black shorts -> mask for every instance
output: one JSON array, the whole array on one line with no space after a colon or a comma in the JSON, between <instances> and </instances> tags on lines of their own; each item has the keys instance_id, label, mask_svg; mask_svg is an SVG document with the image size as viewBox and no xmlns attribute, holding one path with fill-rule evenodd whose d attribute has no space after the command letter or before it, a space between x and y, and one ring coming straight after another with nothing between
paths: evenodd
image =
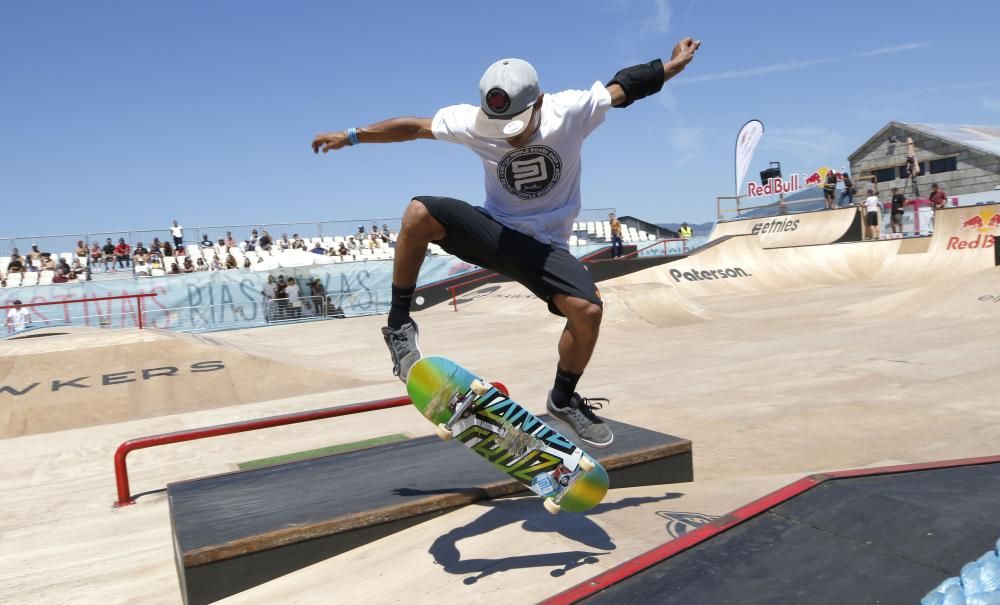
<instances>
[{"instance_id":1,"label":"black shorts","mask_svg":"<svg viewBox=\"0 0 1000 605\"><path fill-rule=\"evenodd\" d=\"M484 210L457 199L431 196L420 196L412 199L423 204L433 218L446 228L446 237L436 243L449 253L469 263L498 272L519 282L541 299L547 302L550 313L563 316L553 303L552 298L556 293L583 299L603 307L598 290L590 273L581 261L564 249L557 248L502 225L487 214Z\"/></svg>"},{"instance_id":2,"label":"black shorts","mask_svg":"<svg viewBox=\"0 0 1000 605\"><path fill-rule=\"evenodd\" d=\"M866 224L869 226L878 226L879 222L879 213L875 211L868 211L866 217Z\"/></svg>"},{"instance_id":3,"label":"black shorts","mask_svg":"<svg viewBox=\"0 0 1000 605\"><path fill-rule=\"evenodd\" d=\"M835 193L835 189L829 189L825 188L823 189L824 193L824 198L826 199L833 200L834 198Z\"/></svg>"}]
</instances>

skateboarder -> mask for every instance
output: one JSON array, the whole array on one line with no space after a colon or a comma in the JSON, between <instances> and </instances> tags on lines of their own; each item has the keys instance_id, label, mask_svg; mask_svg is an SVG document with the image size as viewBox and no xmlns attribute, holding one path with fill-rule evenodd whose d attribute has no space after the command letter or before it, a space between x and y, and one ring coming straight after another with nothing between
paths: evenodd
<instances>
[{"instance_id":1,"label":"skateboarder","mask_svg":"<svg viewBox=\"0 0 1000 605\"><path fill-rule=\"evenodd\" d=\"M326 152L364 143L389 143L423 139L436 139L465 145L482 159L485 172L486 200L482 208L449 197L415 196L406 208L397 242L388 325L381 331L392 356L394 374L405 382L410 367L420 358L417 324L410 317L411 300L428 244L433 241L458 258L516 279L546 303L552 313L568 320L559 340L556 377L546 405L550 412L570 425L583 441L595 447L608 447L614 439L610 429L594 412L600 401L583 398L575 390L595 347L602 315L602 303L595 282L583 264L568 251L568 237L580 207L581 146L585 138L602 123L610 107L625 107L660 90L665 81L679 74L693 58L701 43L686 37L674 47L670 61L656 60L620 70L607 85L596 81L588 90L542 93L536 71L528 62L511 58L496 62L488 68L480 80L480 106L456 105L440 109L433 118L397 117L365 127L318 134L311 143L314 152Z\"/></svg>"}]
</instances>

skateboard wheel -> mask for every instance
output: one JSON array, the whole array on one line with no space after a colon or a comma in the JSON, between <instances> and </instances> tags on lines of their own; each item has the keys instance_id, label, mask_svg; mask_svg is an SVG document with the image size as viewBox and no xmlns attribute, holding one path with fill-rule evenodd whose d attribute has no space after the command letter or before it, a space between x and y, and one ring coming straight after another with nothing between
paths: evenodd
<instances>
[{"instance_id":1,"label":"skateboard wheel","mask_svg":"<svg viewBox=\"0 0 1000 605\"><path fill-rule=\"evenodd\" d=\"M491 386L478 379L474 379L471 384L470 387L473 392L476 396L481 396L489 390L490 387Z\"/></svg>"},{"instance_id":2,"label":"skateboard wheel","mask_svg":"<svg viewBox=\"0 0 1000 605\"><path fill-rule=\"evenodd\" d=\"M451 430L447 428L444 424L438 424L436 427L436 432L438 437L443 440L450 440L453 436Z\"/></svg>"},{"instance_id":3,"label":"skateboard wheel","mask_svg":"<svg viewBox=\"0 0 1000 605\"><path fill-rule=\"evenodd\" d=\"M594 462L589 458L584 456L580 459L579 463L579 467L584 471L582 472L588 472L592 471L595 467Z\"/></svg>"},{"instance_id":4,"label":"skateboard wheel","mask_svg":"<svg viewBox=\"0 0 1000 605\"><path fill-rule=\"evenodd\" d=\"M560 505L551 498L546 498L543 502L544 507L546 511L552 514L556 514L560 512L561 508Z\"/></svg>"}]
</instances>

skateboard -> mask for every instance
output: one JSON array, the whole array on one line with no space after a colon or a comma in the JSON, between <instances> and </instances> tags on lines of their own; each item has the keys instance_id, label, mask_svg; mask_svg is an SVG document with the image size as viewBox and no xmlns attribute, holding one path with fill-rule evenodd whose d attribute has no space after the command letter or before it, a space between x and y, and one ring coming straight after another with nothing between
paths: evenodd
<instances>
[{"instance_id":1,"label":"skateboard","mask_svg":"<svg viewBox=\"0 0 1000 605\"><path fill-rule=\"evenodd\" d=\"M438 436L445 440L455 439L542 498L545 509L554 514L560 511L583 512L597 505L607 492L609 481L605 469L580 448L509 398L505 390L487 382L450 360L442 357L425 357L411 367L407 381L407 390L412 402L422 415L436 425Z\"/></svg>"}]
</instances>

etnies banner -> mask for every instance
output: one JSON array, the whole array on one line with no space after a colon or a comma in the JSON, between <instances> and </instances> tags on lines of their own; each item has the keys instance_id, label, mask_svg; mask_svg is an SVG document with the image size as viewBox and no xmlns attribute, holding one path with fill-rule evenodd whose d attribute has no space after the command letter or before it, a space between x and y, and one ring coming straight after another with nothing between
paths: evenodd
<instances>
[{"instance_id":1,"label":"etnies banner","mask_svg":"<svg viewBox=\"0 0 1000 605\"><path fill-rule=\"evenodd\" d=\"M764 126L760 120L751 120L744 124L739 133L736 140L735 155L735 194L738 196L743 181L747 172L753 154L764 132Z\"/></svg>"}]
</instances>

